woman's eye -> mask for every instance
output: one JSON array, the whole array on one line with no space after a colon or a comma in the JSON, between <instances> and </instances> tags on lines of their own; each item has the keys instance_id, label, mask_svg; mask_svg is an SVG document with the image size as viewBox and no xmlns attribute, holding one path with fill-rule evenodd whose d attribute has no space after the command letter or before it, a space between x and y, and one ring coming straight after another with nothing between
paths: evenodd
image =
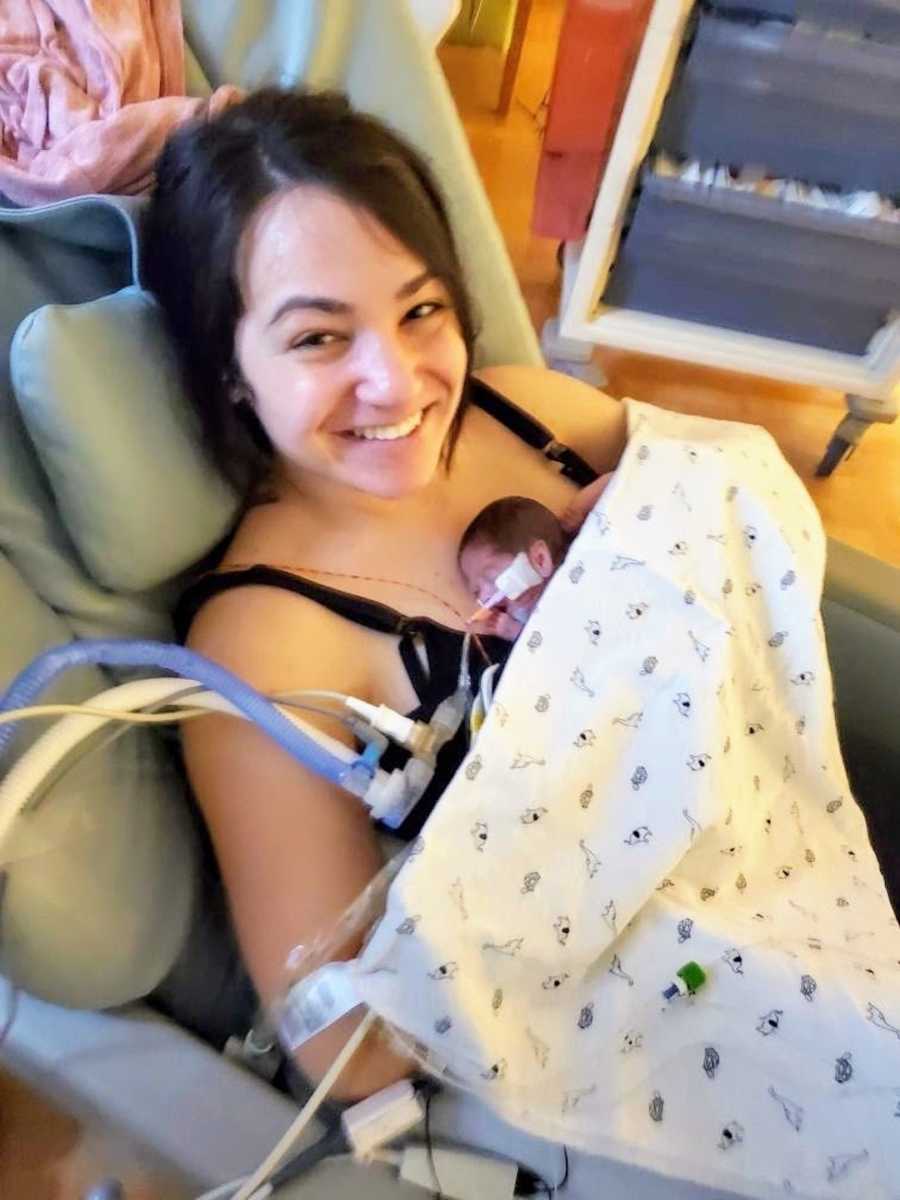
<instances>
[{"instance_id":1,"label":"woman's eye","mask_svg":"<svg viewBox=\"0 0 900 1200\"><path fill-rule=\"evenodd\" d=\"M291 349L311 349L320 348L332 345L339 340L339 335L329 332L311 332L303 335L295 339L291 344Z\"/></svg>"},{"instance_id":2,"label":"woman's eye","mask_svg":"<svg viewBox=\"0 0 900 1200\"><path fill-rule=\"evenodd\" d=\"M405 320L419 320L433 315L446 309L447 305L439 301L427 301L416 305L405 314Z\"/></svg>"}]
</instances>

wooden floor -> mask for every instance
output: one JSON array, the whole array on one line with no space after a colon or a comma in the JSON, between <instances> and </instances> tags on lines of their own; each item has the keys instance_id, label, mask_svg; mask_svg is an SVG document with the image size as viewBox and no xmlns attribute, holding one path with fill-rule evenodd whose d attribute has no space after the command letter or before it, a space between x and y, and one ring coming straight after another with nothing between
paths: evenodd
<instances>
[{"instance_id":1,"label":"wooden floor","mask_svg":"<svg viewBox=\"0 0 900 1200\"><path fill-rule=\"evenodd\" d=\"M618 397L629 395L679 411L754 422L767 427L808 486L829 534L900 567L900 422L872 427L855 454L828 479L815 479L812 472L845 409L842 395L822 389L813 389L621 352L597 351L596 359L608 374L607 391ZM439 55L466 128L469 141L503 233L536 328L557 309L559 279L555 243L532 235L529 226L540 142L539 109L550 83L564 0L535 0L512 110L504 121L494 114L501 69L500 56L492 49L444 45Z\"/></svg>"},{"instance_id":2,"label":"wooden floor","mask_svg":"<svg viewBox=\"0 0 900 1200\"><path fill-rule=\"evenodd\" d=\"M0 1071L0 1200L82 1200L102 1179L117 1178L125 1185L127 1200L187 1200L185 1190L141 1161L136 1153L120 1140L111 1137L58 1108L37 1090L22 1081Z\"/></svg>"}]
</instances>

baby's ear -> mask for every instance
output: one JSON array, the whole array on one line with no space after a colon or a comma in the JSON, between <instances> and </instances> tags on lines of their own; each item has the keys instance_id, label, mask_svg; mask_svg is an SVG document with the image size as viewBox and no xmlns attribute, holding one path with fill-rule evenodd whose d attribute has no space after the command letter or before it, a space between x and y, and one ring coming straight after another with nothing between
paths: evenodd
<instances>
[{"instance_id":1,"label":"baby's ear","mask_svg":"<svg viewBox=\"0 0 900 1200\"><path fill-rule=\"evenodd\" d=\"M546 542L542 539L536 539L530 546L528 554L529 560L534 568L544 579L548 579L554 572L555 567L552 555Z\"/></svg>"}]
</instances>

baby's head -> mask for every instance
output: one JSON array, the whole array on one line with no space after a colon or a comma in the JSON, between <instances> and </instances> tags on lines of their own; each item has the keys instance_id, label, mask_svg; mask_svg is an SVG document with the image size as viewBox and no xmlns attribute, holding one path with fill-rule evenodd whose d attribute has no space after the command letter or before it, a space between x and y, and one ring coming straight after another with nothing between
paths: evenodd
<instances>
[{"instance_id":1,"label":"baby's head","mask_svg":"<svg viewBox=\"0 0 900 1200\"><path fill-rule=\"evenodd\" d=\"M514 496L503 498L487 506L474 519L463 534L458 551L459 567L473 596L481 606L474 619L487 619L488 605L499 636L516 636L513 630L526 622L551 576L563 560L568 543L568 539L557 517L543 505L529 498ZM512 621L498 621L505 613ZM521 589L513 596L509 594L517 588Z\"/></svg>"}]
</instances>

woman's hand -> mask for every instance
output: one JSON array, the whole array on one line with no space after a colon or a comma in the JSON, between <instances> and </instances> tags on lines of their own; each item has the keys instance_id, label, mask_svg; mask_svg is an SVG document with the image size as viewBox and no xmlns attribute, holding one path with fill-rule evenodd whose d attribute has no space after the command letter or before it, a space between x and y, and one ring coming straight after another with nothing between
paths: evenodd
<instances>
[{"instance_id":1,"label":"woman's hand","mask_svg":"<svg viewBox=\"0 0 900 1200\"><path fill-rule=\"evenodd\" d=\"M567 533L574 534L580 529L586 518L605 490L612 476L612 471L601 475L593 482L580 490L564 511L560 518L560 522Z\"/></svg>"}]
</instances>

